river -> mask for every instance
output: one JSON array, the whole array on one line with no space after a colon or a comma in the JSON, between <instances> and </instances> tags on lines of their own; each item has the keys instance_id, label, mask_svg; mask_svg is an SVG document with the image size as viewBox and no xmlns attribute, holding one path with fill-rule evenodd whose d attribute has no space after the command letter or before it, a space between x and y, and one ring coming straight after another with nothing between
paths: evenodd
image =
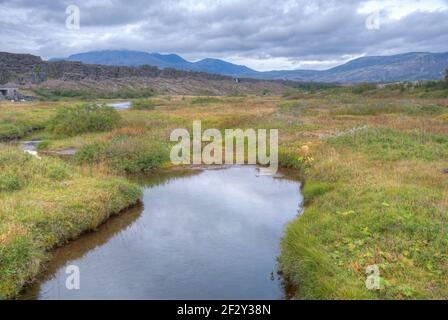
<instances>
[{"instance_id":1,"label":"river","mask_svg":"<svg viewBox=\"0 0 448 320\"><path fill-rule=\"evenodd\" d=\"M154 175L138 180L144 187L144 194L141 205L110 219L96 231L88 234L54 251L46 270L34 285L27 289L21 298L34 299L283 299L285 295L281 277L277 273L277 260L280 242L286 223L294 218L300 210L302 199L299 182L283 177L257 176L257 168L250 166L233 166L228 168L200 170L174 171L170 174ZM78 267L80 272L80 288L71 290L66 288L66 268L71 265Z\"/></svg>"}]
</instances>

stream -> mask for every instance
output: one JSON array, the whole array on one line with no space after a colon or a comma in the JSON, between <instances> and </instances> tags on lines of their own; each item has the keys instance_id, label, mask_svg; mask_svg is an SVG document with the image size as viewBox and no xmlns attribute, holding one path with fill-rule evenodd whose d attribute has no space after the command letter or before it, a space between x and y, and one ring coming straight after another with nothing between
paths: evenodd
<instances>
[{"instance_id":1,"label":"stream","mask_svg":"<svg viewBox=\"0 0 448 320\"><path fill-rule=\"evenodd\" d=\"M227 168L191 170L174 170L169 173L155 174L138 180L144 187L143 203L110 219L97 230L53 251L46 270L33 285L26 289L22 298L27 299L285 299L285 291L282 279L277 272L277 260L280 250L279 245L286 223L292 220L300 211L302 200L299 181L283 177L258 176L256 166L232 166ZM72 290L66 288L66 269L70 264L80 268L80 288Z\"/></svg>"}]
</instances>

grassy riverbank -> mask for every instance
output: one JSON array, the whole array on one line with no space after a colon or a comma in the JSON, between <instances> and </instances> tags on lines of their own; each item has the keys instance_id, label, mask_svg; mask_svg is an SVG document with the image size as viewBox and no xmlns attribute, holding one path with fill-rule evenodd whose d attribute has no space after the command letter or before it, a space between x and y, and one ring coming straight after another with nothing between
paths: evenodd
<instances>
[{"instance_id":1,"label":"grassy riverbank","mask_svg":"<svg viewBox=\"0 0 448 320\"><path fill-rule=\"evenodd\" d=\"M46 123L55 110L55 106L50 103L44 103L22 104L10 102L1 102L0 107L1 107L0 118L0 142L20 138L29 133L35 130L43 129L46 125Z\"/></svg>"},{"instance_id":2,"label":"grassy riverbank","mask_svg":"<svg viewBox=\"0 0 448 320\"><path fill-rule=\"evenodd\" d=\"M385 109L382 103L378 107L366 106L337 108L340 116L320 116L324 122L357 123L351 129L326 136L310 144L310 154L314 161L307 171L304 188L305 206L304 214L289 224L282 242L282 253L280 260L285 275L296 286L295 299L448 299L448 175L445 171L448 167L448 123L439 115L447 110L446 102L439 101L426 106L427 101L410 101L407 106L398 101ZM365 283L367 278L366 267L373 265L378 266L380 274L380 290L367 290ZM433 116L429 110L439 110Z\"/></svg>"},{"instance_id":3,"label":"grassy riverbank","mask_svg":"<svg viewBox=\"0 0 448 320\"><path fill-rule=\"evenodd\" d=\"M64 221L72 221L67 234L53 243L60 243L76 234L98 222L137 198L139 190L123 181L109 175L145 172L165 165L168 161L169 135L174 128L191 128L193 120L201 120L203 130L207 128L275 128L279 129L280 164L300 171L305 180L303 191L306 200L304 213L288 225L283 239L280 260L284 274L296 289L294 298L315 299L354 299L358 298L413 299L448 298L448 292L448 226L448 174L444 173L448 166L448 100L445 92L407 91L399 88L375 89L368 87L364 90L331 87L312 90L292 90L283 96L194 97L162 96L152 99L149 107L120 111L121 122L112 128L62 137L47 128L26 137L45 141L40 148L47 153L69 149L77 150L77 154L65 163L71 178L48 178L41 171L32 170L41 179L47 179L51 183L35 183L2 194L2 202L16 201L15 207L5 206L3 216L15 217L10 225L2 223L0 240L21 232L10 231L25 226L27 242L19 242L15 254L33 259L12 261L7 272L8 280L0 279L0 288L6 292L23 281L22 265L36 272L35 258L27 252L38 244L39 250L33 252L43 252L45 239L34 240L27 230L29 224L47 228L52 240L61 234L47 224L60 228ZM367 290L365 268L370 265L378 265L382 284L379 290ZM47 123L55 113L56 104L29 103L23 118L45 110ZM22 203L40 211L33 220L23 213ZM77 219L80 213L64 213L72 205L88 220ZM57 102L64 106L82 103L72 100ZM48 206L52 215L42 214ZM120 188L127 190L125 194L116 192ZM65 179L72 182L63 188ZM36 160L30 158L29 163L36 165ZM68 197L77 192L80 197ZM116 204L111 211L110 201ZM44 159L49 162L60 160Z\"/></svg>"},{"instance_id":4,"label":"grassy riverbank","mask_svg":"<svg viewBox=\"0 0 448 320\"><path fill-rule=\"evenodd\" d=\"M37 159L11 147L0 147L0 154L0 298L8 298L16 296L24 284L33 280L47 258L48 250L78 236L84 232L94 229L110 216L136 203L141 195L139 187L128 182L124 179L85 174L60 160L49 158Z\"/></svg>"}]
</instances>

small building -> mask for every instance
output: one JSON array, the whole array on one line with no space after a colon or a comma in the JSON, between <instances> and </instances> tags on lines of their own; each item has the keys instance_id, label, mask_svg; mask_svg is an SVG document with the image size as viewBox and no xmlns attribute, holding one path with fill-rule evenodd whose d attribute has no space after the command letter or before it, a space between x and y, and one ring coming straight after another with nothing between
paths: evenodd
<instances>
[{"instance_id":1,"label":"small building","mask_svg":"<svg viewBox=\"0 0 448 320\"><path fill-rule=\"evenodd\" d=\"M16 100L18 96L17 88L11 87L0 87L0 99Z\"/></svg>"}]
</instances>

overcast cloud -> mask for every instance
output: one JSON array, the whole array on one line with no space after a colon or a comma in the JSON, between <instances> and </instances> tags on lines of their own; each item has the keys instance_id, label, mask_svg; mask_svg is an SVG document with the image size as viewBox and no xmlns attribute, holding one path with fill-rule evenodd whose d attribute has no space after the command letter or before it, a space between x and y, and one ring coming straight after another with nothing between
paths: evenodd
<instances>
[{"instance_id":1,"label":"overcast cloud","mask_svg":"<svg viewBox=\"0 0 448 320\"><path fill-rule=\"evenodd\" d=\"M70 0L66 1L0 0L0 51L37 54L45 58L66 56L75 53L93 50L114 49L140 50L149 52L176 53L190 60L196 60L208 57L219 58L251 67L258 70L287 69L321 69L331 67L353 58L365 55L384 55L415 51L448 52L448 0L424 0L344 1L320 0L312 1L290 0L281 1L265 0L225 0L177 1L173 0L153 1L125 0ZM67 15L65 11L68 5L77 5L80 9L80 30L69 30L64 26ZM366 19L373 14L378 14L379 28L366 29Z\"/></svg>"}]
</instances>

